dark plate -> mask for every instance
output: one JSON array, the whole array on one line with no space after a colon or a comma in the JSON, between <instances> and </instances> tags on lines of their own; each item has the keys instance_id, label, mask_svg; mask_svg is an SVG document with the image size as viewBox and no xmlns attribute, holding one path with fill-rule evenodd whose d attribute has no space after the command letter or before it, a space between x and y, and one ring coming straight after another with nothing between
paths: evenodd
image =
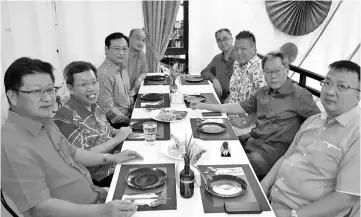
<instances>
[{"instance_id":1,"label":"dark plate","mask_svg":"<svg viewBox=\"0 0 361 217\"><path fill-rule=\"evenodd\" d=\"M129 125L133 130L142 131L143 131L143 125L144 121L131 121Z\"/></svg>"},{"instance_id":2,"label":"dark plate","mask_svg":"<svg viewBox=\"0 0 361 217\"><path fill-rule=\"evenodd\" d=\"M128 174L126 178L126 182L129 186L140 189L150 189L158 187L165 183L167 179L167 177L166 173L162 170L155 168L140 168L135 170L134 170Z\"/></svg>"},{"instance_id":3,"label":"dark plate","mask_svg":"<svg viewBox=\"0 0 361 217\"><path fill-rule=\"evenodd\" d=\"M208 187L204 188L210 193L217 196L222 197L228 197L226 198L235 197L244 194L248 188L247 184L243 179L236 176L228 175L216 175L211 178L207 180Z\"/></svg>"},{"instance_id":4,"label":"dark plate","mask_svg":"<svg viewBox=\"0 0 361 217\"><path fill-rule=\"evenodd\" d=\"M186 76L185 80L189 82L200 82L204 80L202 76Z\"/></svg>"},{"instance_id":5,"label":"dark plate","mask_svg":"<svg viewBox=\"0 0 361 217\"><path fill-rule=\"evenodd\" d=\"M204 102L206 99L206 97L201 95L186 95L184 98L184 100L188 101L186 102L195 101Z\"/></svg>"},{"instance_id":6,"label":"dark plate","mask_svg":"<svg viewBox=\"0 0 361 217\"><path fill-rule=\"evenodd\" d=\"M147 79L150 81L164 81L165 80L165 76L159 75L156 75L152 76L147 76Z\"/></svg>"},{"instance_id":7,"label":"dark plate","mask_svg":"<svg viewBox=\"0 0 361 217\"><path fill-rule=\"evenodd\" d=\"M209 122L207 123L202 123L198 125L198 128L201 132L209 134L215 134L224 133L222 132L226 131L226 125L225 125L222 123Z\"/></svg>"},{"instance_id":8,"label":"dark plate","mask_svg":"<svg viewBox=\"0 0 361 217\"><path fill-rule=\"evenodd\" d=\"M163 95L162 94L152 93L148 93L150 94L145 94L141 95L141 99L148 101L158 101L163 99Z\"/></svg>"}]
</instances>

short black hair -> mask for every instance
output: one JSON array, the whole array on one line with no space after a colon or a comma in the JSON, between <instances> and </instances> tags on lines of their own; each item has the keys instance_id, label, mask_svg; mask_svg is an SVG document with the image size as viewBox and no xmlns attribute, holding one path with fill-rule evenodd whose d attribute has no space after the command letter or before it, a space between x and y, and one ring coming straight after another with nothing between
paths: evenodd
<instances>
[{"instance_id":1,"label":"short black hair","mask_svg":"<svg viewBox=\"0 0 361 217\"><path fill-rule=\"evenodd\" d=\"M91 70L94 72L96 77L97 77L97 71L94 65L93 66L90 62L80 61L75 61L73 62L72 62L65 67L63 73L64 78L67 84L73 85L74 81L74 74L80 73Z\"/></svg>"},{"instance_id":2,"label":"short black hair","mask_svg":"<svg viewBox=\"0 0 361 217\"><path fill-rule=\"evenodd\" d=\"M126 40L128 48L129 46L129 38L123 34L119 32L114 32L116 33L113 33L107 36L105 40L105 46L109 48L111 43L111 40L124 38Z\"/></svg>"},{"instance_id":3,"label":"short black hair","mask_svg":"<svg viewBox=\"0 0 361 217\"><path fill-rule=\"evenodd\" d=\"M360 66L357 64L351 61L345 60L339 60L341 61L337 61L330 64L329 67L330 69L343 70L350 72L356 73L358 76L358 80L360 83Z\"/></svg>"},{"instance_id":4,"label":"short black hair","mask_svg":"<svg viewBox=\"0 0 361 217\"><path fill-rule=\"evenodd\" d=\"M49 74L53 83L55 82L55 78L53 72L54 68L53 67L50 63L37 59L33 59L26 57L21 57L13 62L6 71L5 73L4 80L5 91L7 94L7 91L11 90L18 91L23 85L23 83L22 78L25 76L38 73Z\"/></svg>"},{"instance_id":5,"label":"short black hair","mask_svg":"<svg viewBox=\"0 0 361 217\"><path fill-rule=\"evenodd\" d=\"M239 32L236 36L236 40L243 39L251 39L256 46L256 40L254 34L249 31L244 30L244 31Z\"/></svg>"},{"instance_id":6,"label":"short black hair","mask_svg":"<svg viewBox=\"0 0 361 217\"><path fill-rule=\"evenodd\" d=\"M217 38L217 34L224 31L228 33L232 36L232 34L229 29L225 28L224 28L217 30L215 33L215 38Z\"/></svg>"}]
</instances>

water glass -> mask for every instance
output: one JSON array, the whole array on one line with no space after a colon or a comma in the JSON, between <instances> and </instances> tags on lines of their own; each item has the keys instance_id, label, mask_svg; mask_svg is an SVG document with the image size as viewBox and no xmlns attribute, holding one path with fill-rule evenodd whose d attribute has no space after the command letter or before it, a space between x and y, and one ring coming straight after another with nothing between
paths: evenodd
<instances>
[{"instance_id":1,"label":"water glass","mask_svg":"<svg viewBox=\"0 0 361 217\"><path fill-rule=\"evenodd\" d=\"M143 123L143 128L145 140L146 145L150 145L151 146L155 144L156 139L157 127L157 123L155 122L147 122Z\"/></svg>"}]
</instances>

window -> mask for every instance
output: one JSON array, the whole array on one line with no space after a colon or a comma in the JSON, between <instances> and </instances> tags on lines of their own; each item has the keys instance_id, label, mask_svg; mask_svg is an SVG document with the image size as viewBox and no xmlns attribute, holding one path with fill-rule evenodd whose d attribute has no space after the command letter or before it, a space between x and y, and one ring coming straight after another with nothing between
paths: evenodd
<instances>
[{"instance_id":1,"label":"window","mask_svg":"<svg viewBox=\"0 0 361 217\"><path fill-rule=\"evenodd\" d=\"M176 21L171 34L169 42L168 47L165 53L165 58L162 59L161 62L167 65L172 65L174 62L178 62L182 68L184 73L188 73L188 15L189 1L182 1L178 12Z\"/></svg>"}]
</instances>

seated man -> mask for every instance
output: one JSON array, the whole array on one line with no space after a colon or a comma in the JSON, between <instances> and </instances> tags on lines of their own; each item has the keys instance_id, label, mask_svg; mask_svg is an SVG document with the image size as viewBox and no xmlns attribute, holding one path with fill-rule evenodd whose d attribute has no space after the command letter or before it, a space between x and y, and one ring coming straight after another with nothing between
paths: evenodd
<instances>
[{"instance_id":1,"label":"seated man","mask_svg":"<svg viewBox=\"0 0 361 217\"><path fill-rule=\"evenodd\" d=\"M142 29L133 29L130 31L129 38L129 45L130 43L129 49L128 72L128 73L130 80L130 85L132 90L136 93L138 93L141 84L144 79L146 78L148 70L148 66L145 54L143 50L145 44L146 36Z\"/></svg>"},{"instance_id":2,"label":"seated man","mask_svg":"<svg viewBox=\"0 0 361 217\"><path fill-rule=\"evenodd\" d=\"M233 44L233 40L231 32L227 29L219 29L215 34L216 41L219 48L222 52L214 57L207 67L201 71L201 75L206 79L211 81L216 92L221 102L223 103L225 99L229 96L229 82L233 72L233 67L234 59L231 54L232 54Z\"/></svg>"},{"instance_id":3,"label":"seated man","mask_svg":"<svg viewBox=\"0 0 361 217\"><path fill-rule=\"evenodd\" d=\"M359 105L360 99L360 66L350 61L338 61L331 64L329 72L321 83L321 102L326 112L309 117L300 128L288 150L276 163L261 183L266 195L270 190L272 207L278 217L300 216L330 217L359 216L360 200L360 109Z\"/></svg>"},{"instance_id":4,"label":"seated man","mask_svg":"<svg viewBox=\"0 0 361 217\"><path fill-rule=\"evenodd\" d=\"M54 74L52 65L46 62L23 57L12 63L5 73L4 82L5 89L10 106L7 119L1 130L1 170L2 174L1 181L2 189L16 205L19 211L26 216L75 216L92 217L107 216L111 217L120 216L132 216L137 209L134 204L128 201L117 200L104 204L99 204L106 198L106 190L94 185L89 172L85 167L106 164L110 162L119 163L138 158L143 158L135 151L126 151L116 154L101 154L77 148L69 143L51 119L53 110L52 106L55 101Z\"/></svg>"},{"instance_id":5,"label":"seated man","mask_svg":"<svg viewBox=\"0 0 361 217\"><path fill-rule=\"evenodd\" d=\"M265 56L262 62L262 66L267 86L262 87L253 95L249 98L239 103L230 103L221 105L197 103L191 103L192 109L207 109L213 111L218 111L231 114L239 114L256 112L257 116L256 127L251 130L250 134L242 136L241 140L250 162L255 172L259 178L266 175L276 161L285 153L304 120L309 117L320 112L310 93L305 89L291 82L288 77L288 65L287 58L280 52L271 52Z\"/></svg>"},{"instance_id":6,"label":"seated man","mask_svg":"<svg viewBox=\"0 0 361 217\"><path fill-rule=\"evenodd\" d=\"M236 56L236 60L233 67L233 73L229 83L230 94L226 101L228 103L238 103L248 98L253 94L261 87L266 85L266 83L263 74L261 60L257 55L256 42L255 36L251 32L247 31L241 31L236 37L233 49L234 55ZM230 120L233 126L243 128L253 123L256 119L255 113L250 114L252 115L245 114L241 116L237 115L229 115Z\"/></svg>"},{"instance_id":7,"label":"seated man","mask_svg":"<svg viewBox=\"0 0 361 217\"><path fill-rule=\"evenodd\" d=\"M98 69L99 90L100 89L98 101L98 105L102 108L105 113L107 118L113 127L118 128L129 125L129 119L131 115L134 103L133 95L135 91L131 91L130 82L126 66L128 63L129 42L128 38L121 33L113 33L105 38L105 50L106 58L105 60Z\"/></svg>"},{"instance_id":8,"label":"seated man","mask_svg":"<svg viewBox=\"0 0 361 217\"><path fill-rule=\"evenodd\" d=\"M115 149L121 151L121 144L132 131L130 127L127 127L117 130L110 126L101 108L96 103L99 93L99 88L97 78L96 69L91 63L78 61L70 63L64 70L64 78L67 84L68 89L71 95L69 100L61 107L53 118L55 123L59 128L61 132L67 139L74 146L95 152L102 153L114 153ZM114 162L106 164L88 168L91 174L94 184L101 187L109 187L111 182L115 166Z\"/></svg>"}]
</instances>

